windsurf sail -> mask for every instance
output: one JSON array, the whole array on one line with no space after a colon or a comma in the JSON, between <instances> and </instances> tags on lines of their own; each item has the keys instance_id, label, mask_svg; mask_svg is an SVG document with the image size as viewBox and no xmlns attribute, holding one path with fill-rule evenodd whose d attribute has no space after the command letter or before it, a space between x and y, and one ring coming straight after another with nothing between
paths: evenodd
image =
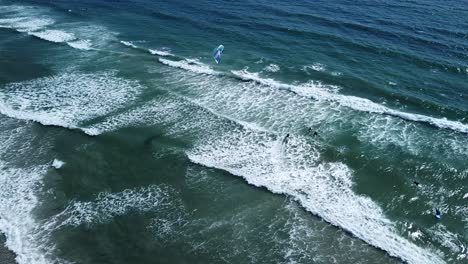
<instances>
[{"instance_id":1,"label":"windsurf sail","mask_svg":"<svg viewBox=\"0 0 468 264\"><path fill-rule=\"evenodd\" d=\"M223 45L219 45L218 47L214 49L212 54L217 64L219 64L221 57L222 52L224 51L224 47Z\"/></svg>"}]
</instances>

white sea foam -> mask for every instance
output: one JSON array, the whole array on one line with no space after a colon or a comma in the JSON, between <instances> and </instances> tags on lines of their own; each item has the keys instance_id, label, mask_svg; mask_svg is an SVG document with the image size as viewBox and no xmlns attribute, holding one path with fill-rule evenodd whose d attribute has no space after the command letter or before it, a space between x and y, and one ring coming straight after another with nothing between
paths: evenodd
<instances>
[{"instance_id":1,"label":"white sea foam","mask_svg":"<svg viewBox=\"0 0 468 264\"><path fill-rule=\"evenodd\" d=\"M158 50L156 49L150 49L148 50L151 54L155 55L162 56L175 56L167 49Z\"/></svg>"},{"instance_id":2,"label":"white sea foam","mask_svg":"<svg viewBox=\"0 0 468 264\"><path fill-rule=\"evenodd\" d=\"M468 198L468 193L465 193L463 197L463 199L464 199Z\"/></svg>"},{"instance_id":3,"label":"white sea foam","mask_svg":"<svg viewBox=\"0 0 468 264\"><path fill-rule=\"evenodd\" d=\"M151 126L157 124L160 126L171 124L174 122L178 123L182 118L182 116L188 114L183 111L184 107L184 103L171 98L159 97L134 108L119 114L110 116L104 120L98 123L83 129L89 134L100 134L107 131L111 131L120 128L130 126ZM186 124L180 123L181 126ZM178 132L183 133L183 130Z\"/></svg>"},{"instance_id":4,"label":"white sea foam","mask_svg":"<svg viewBox=\"0 0 468 264\"><path fill-rule=\"evenodd\" d=\"M251 73L245 70L239 71L231 71L234 75L244 80L256 82L263 85L270 86L275 88L288 90L297 94L303 96L317 100L321 100L339 103L341 105L350 108L354 110L372 113L388 115L411 121L426 123L441 128L448 129L464 133L468 133L468 125L458 121L454 121L443 118L436 118L419 114L409 113L392 109L377 103L372 102L371 100L354 96L331 93L325 89L314 89L318 87L309 87L301 85L296 85L284 84L268 78L263 78L258 75L258 73Z\"/></svg>"},{"instance_id":5,"label":"white sea foam","mask_svg":"<svg viewBox=\"0 0 468 264\"><path fill-rule=\"evenodd\" d=\"M278 65L274 64L270 64L264 68L265 71L272 72L277 72L281 69L280 68Z\"/></svg>"},{"instance_id":6,"label":"white sea foam","mask_svg":"<svg viewBox=\"0 0 468 264\"><path fill-rule=\"evenodd\" d=\"M15 118L35 121L45 125L51 125L60 126L68 128L80 128L80 123L87 120L105 115L117 109L126 105L136 97L137 92L141 89L140 85L136 82L116 77L114 73L97 73L93 74L67 73L19 83L13 83L6 86L0 93L0 113ZM88 131L84 131L93 134L92 130Z\"/></svg>"},{"instance_id":7,"label":"white sea foam","mask_svg":"<svg viewBox=\"0 0 468 264\"><path fill-rule=\"evenodd\" d=\"M15 18L10 18L0 19L0 28L7 28L14 29L20 32L31 32L40 30L46 27L47 26L54 24L55 20L48 18L43 18L23 17L13 17Z\"/></svg>"},{"instance_id":8,"label":"white sea foam","mask_svg":"<svg viewBox=\"0 0 468 264\"><path fill-rule=\"evenodd\" d=\"M54 159L52 164L52 168L53 167L57 169L59 169L66 163L62 161L57 159Z\"/></svg>"},{"instance_id":9,"label":"white sea foam","mask_svg":"<svg viewBox=\"0 0 468 264\"><path fill-rule=\"evenodd\" d=\"M92 48L92 44L90 40L75 40L77 41L73 41L67 42L68 45L76 49L83 50L91 50Z\"/></svg>"},{"instance_id":10,"label":"white sea foam","mask_svg":"<svg viewBox=\"0 0 468 264\"><path fill-rule=\"evenodd\" d=\"M148 49L148 52L151 54L161 56L163 57L168 56L174 56L170 51L168 48L164 48L159 50L157 49ZM132 42L128 41L121 41L119 42L126 46L137 49L140 48L140 47L136 45Z\"/></svg>"},{"instance_id":11,"label":"white sea foam","mask_svg":"<svg viewBox=\"0 0 468 264\"><path fill-rule=\"evenodd\" d=\"M66 42L70 47L81 50L91 50L92 46L91 40L87 39L77 39L75 34L67 32L60 30L51 29L51 30L40 31L36 32L29 32L28 34L39 38L45 40L56 43L61 43Z\"/></svg>"},{"instance_id":12,"label":"white sea foam","mask_svg":"<svg viewBox=\"0 0 468 264\"><path fill-rule=\"evenodd\" d=\"M315 64L307 65L303 66L302 69L302 70L306 72L310 69L311 70L322 72L326 70L325 66L323 64L319 63L313 63Z\"/></svg>"},{"instance_id":13,"label":"white sea foam","mask_svg":"<svg viewBox=\"0 0 468 264\"><path fill-rule=\"evenodd\" d=\"M258 85L254 82L238 82L231 78L205 75L197 75L190 72L179 72L168 69L164 71L165 81L178 89L170 89L182 93L195 103L217 115L222 116L239 124L244 121L251 125L253 130L276 131L272 133L303 133L304 125L320 130L322 134L332 135L341 131L335 127L357 130L360 141L374 144L379 148L384 148L390 144L398 146L405 150L416 155L431 155L443 151L450 157L454 152L464 156L468 155L468 144L459 144L465 141L465 135L458 133L448 133L444 130L436 130L433 136L437 140L429 142L420 132L434 129L429 126L422 126L415 122L408 122L399 118L394 118L388 115L363 115L340 106L336 103L331 103L324 101L309 100L308 97L298 96L293 93L285 93L278 89L268 85L264 86ZM329 86L311 82L299 86L307 86L312 91L318 89L330 93L336 93L337 89ZM460 177L468 173L459 173ZM270 79L275 87L275 81Z\"/></svg>"},{"instance_id":14,"label":"white sea foam","mask_svg":"<svg viewBox=\"0 0 468 264\"><path fill-rule=\"evenodd\" d=\"M55 21L48 16L44 14L43 10L35 7L30 6L10 5L1 6L0 13L0 28L7 28L16 30L19 32L26 32L37 31L55 23Z\"/></svg>"},{"instance_id":15,"label":"white sea foam","mask_svg":"<svg viewBox=\"0 0 468 264\"><path fill-rule=\"evenodd\" d=\"M60 30L44 30L46 31L29 32L28 34L32 35L41 39L56 43L59 43L71 41L75 40L77 38L73 35L75 34L70 33Z\"/></svg>"},{"instance_id":16,"label":"white sea foam","mask_svg":"<svg viewBox=\"0 0 468 264\"><path fill-rule=\"evenodd\" d=\"M284 93L275 88L259 86L252 82L239 82L232 78L225 76L224 77L205 75L197 75L190 72L182 73L170 71L164 74L166 80L189 100L218 116L228 119L236 123L253 130L266 132L276 131L276 133L283 131L291 132L297 129L303 129L305 123L312 126L321 124L330 120L334 120L333 114L330 108L320 102L297 96L291 93ZM332 88L324 87L323 89L329 90ZM296 113L291 116L290 113Z\"/></svg>"},{"instance_id":17,"label":"white sea foam","mask_svg":"<svg viewBox=\"0 0 468 264\"><path fill-rule=\"evenodd\" d=\"M51 219L47 225L54 226L54 228L59 228L63 226L73 226L99 224L107 222L117 216L121 216L131 212L138 212L142 213L154 210L163 210L171 207L173 203L172 198L173 190L166 185L156 186L156 185L133 189L127 189L123 191L115 193L103 192L105 193L99 193L94 201L82 202L73 202L62 212Z\"/></svg>"},{"instance_id":18,"label":"white sea foam","mask_svg":"<svg viewBox=\"0 0 468 264\"><path fill-rule=\"evenodd\" d=\"M76 22L67 24L67 30L61 29L51 29L47 27L56 25L55 19L50 18L47 8L39 9L34 7L22 6L12 6L11 8L7 8L12 12L6 14L6 18L0 18L0 28L9 28L14 29L20 32L26 32L30 35L53 43L62 43L66 42L70 47L81 50L91 50L91 38L93 41L100 42L108 38L109 33L96 26L90 26L83 23ZM85 39L80 39L81 35L87 38Z\"/></svg>"},{"instance_id":19,"label":"white sea foam","mask_svg":"<svg viewBox=\"0 0 468 264\"><path fill-rule=\"evenodd\" d=\"M414 240L418 240L422 238L423 237L423 233L419 230L418 230L414 232L412 232L410 233L410 237Z\"/></svg>"},{"instance_id":20,"label":"white sea foam","mask_svg":"<svg viewBox=\"0 0 468 264\"><path fill-rule=\"evenodd\" d=\"M252 185L265 187L275 193L286 194L294 198L305 208L309 211L320 216L326 221L347 231L371 245L386 251L391 255L399 258L410 263L444 263L438 256L413 244L399 235L393 225L384 215L381 209L367 197L355 194L352 190L352 171L342 163L326 163L320 162L318 151L299 138L291 137L285 145L265 133L254 133L247 130L239 134L234 132L219 138L210 138L196 145L187 154L191 161L205 166L221 169L242 177Z\"/></svg>"},{"instance_id":21,"label":"white sea foam","mask_svg":"<svg viewBox=\"0 0 468 264\"><path fill-rule=\"evenodd\" d=\"M219 74L219 73L212 69L208 66L204 64L191 61L185 60L176 61L159 58L159 61L164 64L172 67L179 68L197 73L204 74L214 75Z\"/></svg>"},{"instance_id":22,"label":"white sea foam","mask_svg":"<svg viewBox=\"0 0 468 264\"><path fill-rule=\"evenodd\" d=\"M16 254L16 261L20 264L44 264L49 263L41 249L41 244L40 239L37 235L38 224L32 215L33 209L38 205L38 201L35 192L40 182L45 171L42 167L23 169L8 168L0 162L0 231L6 235L6 246Z\"/></svg>"},{"instance_id":23,"label":"white sea foam","mask_svg":"<svg viewBox=\"0 0 468 264\"><path fill-rule=\"evenodd\" d=\"M457 257L457 259L466 259L466 251L467 245L463 241L463 240L459 238L459 235L451 232L442 224L438 224L429 229L432 239L436 241L446 248L453 252Z\"/></svg>"},{"instance_id":24,"label":"white sea foam","mask_svg":"<svg viewBox=\"0 0 468 264\"><path fill-rule=\"evenodd\" d=\"M131 42L127 41L120 41L120 43L124 44L126 46L134 48L138 48L139 47L135 45Z\"/></svg>"},{"instance_id":25,"label":"white sea foam","mask_svg":"<svg viewBox=\"0 0 468 264\"><path fill-rule=\"evenodd\" d=\"M78 49L85 50L89 50L95 48L103 49L109 51L109 41L116 41L116 33L111 31L107 28L103 26L91 24L84 22L75 22L66 24L67 32L73 33L77 38L77 40L68 42L67 44L72 47Z\"/></svg>"}]
</instances>

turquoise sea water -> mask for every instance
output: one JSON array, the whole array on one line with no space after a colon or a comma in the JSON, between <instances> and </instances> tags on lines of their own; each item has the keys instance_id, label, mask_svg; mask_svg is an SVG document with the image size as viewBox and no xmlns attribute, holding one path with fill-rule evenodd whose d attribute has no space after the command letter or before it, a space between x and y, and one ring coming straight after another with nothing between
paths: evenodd
<instances>
[{"instance_id":1,"label":"turquoise sea water","mask_svg":"<svg viewBox=\"0 0 468 264\"><path fill-rule=\"evenodd\" d=\"M0 231L6 236L6 246L16 254L17 263L427 263L466 263L468 256L468 83L468 3L463 1L275 1L12 1L0 0ZM226 47L219 65L215 64L210 52L221 43ZM436 206L444 213L441 221L432 216Z\"/></svg>"}]
</instances>

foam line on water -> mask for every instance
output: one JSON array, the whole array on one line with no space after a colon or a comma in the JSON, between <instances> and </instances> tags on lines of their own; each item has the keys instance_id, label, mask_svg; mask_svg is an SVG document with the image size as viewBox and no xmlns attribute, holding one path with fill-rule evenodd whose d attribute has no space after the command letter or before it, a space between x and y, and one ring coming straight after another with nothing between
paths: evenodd
<instances>
[{"instance_id":1,"label":"foam line on water","mask_svg":"<svg viewBox=\"0 0 468 264\"><path fill-rule=\"evenodd\" d=\"M92 49L92 44L91 40L87 39L80 39L76 37L74 33L67 32L63 30L50 29L52 30L36 31L27 33L38 38L44 40L54 43L65 43L69 46L76 49L81 50L87 51Z\"/></svg>"},{"instance_id":2,"label":"foam line on water","mask_svg":"<svg viewBox=\"0 0 468 264\"><path fill-rule=\"evenodd\" d=\"M0 12L0 13L5 13L5 18L0 18L0 28L6 28L13 29L19 32L24 32L36 38L54 43L67 43L70 47L81 50L92 50L91 39L79 39L80 34L76 35L74 31L79 32L85 30L89 38L97 34L86 29L88 26L81 23L74 23L71 25L67 25L66 29L59 29L55 20L50 17L50 13L46 8L39 9L34 7L24 6L12 6L7 8L10 12ZM103 34L99 34L99 40L103 39Z\"/></svg>"},{"instance_id":3,"label":"foam line on water","mask_svg":"<svg viewBox=\"0 0 468 264\"><path fill-rule=\"evenodd\" d=\"M173 56L175 55L169 52L171 51L165 50L149 49L148 50L151 54L165 57L166 56Z\"/></svg>"},{"instance_id":4,"label":"foam line on water","mask_svg":"<svg viewBox=\"0 0 468 264\"><path fill-rule=\"evenodd\" d=\"M45 31L29 32L28 34L44 40L56 43L61 43L76 40L76 38L74 34L70 33L60 30L43 30Z\"/></svg>"},{"instance_id":5,"label":"foam line on water","mask_svg":"<svg viewBox=\"0 0 468 264\"><path fill-rule=\"evenodd\" d=\"M454 121L443 118L436 118L419 114L409 113L392 109L374 102L368 99L335 93L331 93L323 89L317 89L317 87L311 86L305 86L285 84L269 78L261 78L258 74L249 72L245 70L241 70L239 71L232 71L232 74L245 81L253 81L260 84L290 91L302 96L318 100L323 100L332 102L336 102L343 106L359 111L371 113L382 114L388 115L404 119L410 121L426 123L441 128L448 129L464 133L468 133L468 125L458 121Z\"/></svg>"},{"instance_id":6,"label":"foam line on water","mask_svg":"<svg viewBox=\"0 0 468 264\"><path fill-rule=\"evenodd\" d=\"M182 118L181 113L184 108L183 102L179 102L170 98L161 97L149 101L125 112L110 116L98 124L94 124L83 129L88 133L99 134L108 131L110 131L124 127L131 126L140 126L138 125L151 126L157 124L160 126L168 125Z\"/></svg>"},{"instance_id":7,"label":"foam line on water","mask_svg":"<svg viewBox=\"0 0 468 264\"><path fill-rule=\"evenodd\" d=\"M320 63L314 63L314 64L302 66L301 70L307 73L309 69L312 70L320 72L324 72L326 69L324 65Z\"/></svg>"},{"instance_id":8,"label":"foam line on water","mask_svg":"<svg viewBox=\"0 0 468 264\"><path fill-rule=\"evenodd\" d=\"M15 18L10 18L0 19L0 28L5 28L17 30L19 32L31 32L40 30L46 27L55 23L54 19L48 18L43 18L21 17L13 17Z\"/></svg>"},{"instance_id":9,"label":"foam line on water","mask_svg":"<svg viewBox=\"0 0 468 264\"><path fill-rule=\"evenodd\" d=\"M173 91L183 94L197 104L227 118L247 122L257 127L261 127L265 131L275 131L279 133L296 131L304 128L304 125L314 126L333 121L333 108L328 107L325 103L310 100L306 98L296 96L290 93L284 93L276 89L269 87L262 87L250 82L238 82L238 80L224 76L222 79L217 76L198 75L188 72L182 74L174 71L164 74L165 79L174 87L178 88ZM335 87L324 86L323 89L333 92Z\"/></svg>"},{"instance_id":10,"label":"foam line on water","mask_svg":"<svg viewBox=\"0 0 468 264\"><path fill-rule=\"evenodd\" d=\"M142 213L155 210L162 210L165 208L170 208L173 204L173 196L174 190L166 185L152 185L150 186L132 189L127 189L120 192L113 193L107 192L99 193L94 201L89 201L85 202L79 201L73 202L66 207L63 211L51 219L46 225L58 228L64 226L73 226L88 225L105 223L117 216L125 215L130 212L138 212Z\"/></svg>"},{"instance_id":11,"label":"foam line on water","mask_svg":"<svg viewBox=\"0 0 468 264\"><path fill-rule=\"evenodd\" d=\"M255 123L251 122L244 121L222 113L218 112L210 107L184 96L182 96L182 98L205 110L217 117L219 117L223 119L231 121L245 128L256 131L261 132L273 133L272 131L265 128Z\"/></svg>"},{"instance_id":12,"label":"foam line on water","mask_svg":"<svg viewBox=\"0 0 468 264\"><path fill-rule=\"evenodd\" d=\"M133 43L134 42L128 41L120 41L120 43L126 46L131 48L143 50L148 52L153 55L156 55L164 57L169 56L175 56L175 55L171 53L169 49L165 48L158 50L160 49L146 49L138 46Z\"/></svg>"},{"instance_id":13,"label":"foam line on water","mask_svg":"<svg viewBox=\"0 0 468 264\"><path fill-rule=\"evenodd\" d=\"M133 48L137 48L139 47L135 45L131 42L127 41L121 41L119 42L126 46Z\"/></svg>"},{"instance_id":14,"label":"foam line on water","mask_svg":"<svg viewBox=\"0 0 468 264\"><path fill-rule=\"evenodd\" d=\"M224 135L219 138L210 138L196 145L186 153L192 162L205 166L224 170L241 177L254 186L265 187L273 193L285 194L295 198L305 209L319 216L326 221L347 231L369 244L381 249L409 263L445 263L440 257L416 245L399 235L392 223L387 219L381 209L371 200L364 196L355 194L352 189L352 171L342 163L330 163L320 162L318 151L299 138L291 138L284 146L277 137L246 131Z\"/></svg>"},{"instance_id":15,"label":"foam line on water","mask_svg":"<svg viewBox=\"0 0 468 264\"><path fill-rule=\"evenodd\" d=\"M407 121L387 115L363 115L340 106L339 104L331 104L326 101L310 100L306 97L298 96L293 93L285 93L278 89L270 86L261 86L254 82L239 82L233 78L205 75L198 75L189 71L183 72L167 69L163 74L165 82L171 85L171 90L184 96L190 101L220 116L231 120L244 121L251 125L273 133L294 133L303 134L308 127L318 130L320 134L341 134L343 129L356 131L362 142L366 142L380 149L385 149L390 144L399 146L403 149L415 155L424 155L430 158L441 159L434 154L443 151L449 158L455 151L460 159L468 155L468 146L462 142L468 142L463 133L448 133L444 130L434 130L429 126L421 126L417 123ZM312 82L304 85L330 93L337 93L338 89L332 86ZM430 132L433 136L431 142L421 135Z\"/></svg>"},{"instance_id":16,"label":"foam line on water","mask_svg":"<svg viewBox=\"0 0 468 264\"><path fill-rule=\"evenodd\" d=\"M207 65L200 63L196 61L187 60L187 59L177 61L160 58L159 57L159 62L168 66L169 66L186 70L196 73L212 75L216 75L220 73L212 69Z\"/></svg>"},{"instance_id":17,"label":"foam line on water","mask_svg":"<svg viewBox=\"0 0 468 264\"><path fill-rule=\"evenodd\" d=\"M68 45L76 49L83 50L91 50L92 48L92 44L90 40L74 40L76 41L71 41L67 42Z\"/></svg>"},{"instance_id":18,"label":"foam line on water","mask_svg":"<svg viewBox=\"0 0 468 264\"><path fill-rule=\"evenodd\" d=\"M43 11L47 9L39 9L35 7L30 6L14 5L2 5L0 11L0 28L6 28L15 30L19 32L29 32L42 30L46 27L55 23L55 20L46 15Z\"/></svg>"},{"instance_id":19,"label":"foam line on water","mask_svg":"<svg viewBox=\"0 0 468 264\"><path fill-rule=\"evenodd\" d=\"M104 116L121 107L123 107L136 98L137 94L142 88L138 82L128 80L116 77L114 73L96 73L92 74L76 73L65 73L57 75L24 82L8 84L0 93L0 113L17 119L30 120L38 122L44 125L54 125L73 129L82 128L81 123L97 117ZM96 131L81 129L91 135L96 135Z\"/></svg>"}]
</instances>

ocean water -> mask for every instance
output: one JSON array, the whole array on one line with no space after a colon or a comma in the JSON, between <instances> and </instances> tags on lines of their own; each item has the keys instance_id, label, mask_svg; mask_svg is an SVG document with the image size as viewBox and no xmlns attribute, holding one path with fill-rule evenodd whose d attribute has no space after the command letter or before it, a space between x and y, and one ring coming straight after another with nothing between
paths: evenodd
<instances>
[{"instance_id":1,"label":"ocean water","mask_svg":"<svg viewBox=\"0 0 468 264\"><path fill-rule=\"evenodd\" d=\"M222 0L204 1L94 0L14 1L0 0L0 231L19 264L74 263L468 263L468 7L467 1L397 0L278 1ZM226 47L220 65L216 65L210 52L221 43ZM442 220L436 220L432 212L436 206L443 212Z\"/></svg>"}]
</instances>

